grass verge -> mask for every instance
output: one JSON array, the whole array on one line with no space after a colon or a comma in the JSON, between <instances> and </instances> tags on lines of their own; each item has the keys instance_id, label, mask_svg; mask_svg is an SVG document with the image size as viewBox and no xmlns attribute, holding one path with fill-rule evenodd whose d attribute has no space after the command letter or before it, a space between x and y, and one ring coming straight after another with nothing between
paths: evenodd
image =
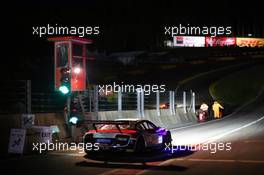
<instances>
[{"instance_id":1,"label":"grass verge","mask_svg":"<svg viewBox=\"0 0 264 175\"><path fill-rule=\"evenodd\" d=\"M248 69L236 72L228 76L224 77L210 85L209 90L210 93L213 98L225 104L234 105L236 106L245 104L248 101L256 97L259 93L264 87L264 65L258 65Z\"/></svg>"}]
</instances>

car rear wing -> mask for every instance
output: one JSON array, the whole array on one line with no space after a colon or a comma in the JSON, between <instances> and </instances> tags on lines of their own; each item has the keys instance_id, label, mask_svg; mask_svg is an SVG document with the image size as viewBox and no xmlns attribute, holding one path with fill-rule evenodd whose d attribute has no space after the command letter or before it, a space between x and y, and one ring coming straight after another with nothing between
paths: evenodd
<instances>
[{"instance_id":1,"label":"car rear wing","mask_svg":"<svg viewBox=\"0 0 264 175\"><path fill-rule=\"evenodd\" d=\"M109 124L116 125L116 127L119 131L121 134L122 132L119 126L117 125L128 124L129 124L129 121L123 121L107 120L82 120L84 121L80 121L78 125L79 126L92 125L92 128L97 131L97 129L95 125L100 124Z\"/></svg>"},{"instance_id":2,"label":"car rear wing","mask_svg":"<svg viewBox=\"0 0 264 175\"><path fill-rule=\"evenodd\" d=\"M79 122L81 123L79 124L129 124L129 121L122 121L108 120L83 120Z\"/></svg>"}]
</instances>

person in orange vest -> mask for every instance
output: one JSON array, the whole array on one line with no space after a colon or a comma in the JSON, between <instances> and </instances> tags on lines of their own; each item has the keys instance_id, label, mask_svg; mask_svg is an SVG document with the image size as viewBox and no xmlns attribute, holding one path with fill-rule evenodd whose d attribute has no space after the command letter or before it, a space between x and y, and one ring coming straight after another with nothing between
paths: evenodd
<instances>
[{"instance_id":1,"label":"person in orange vest","mask_svg":"<svg viewBox=\"0 0 264 175\"><path fill-rule=\"evenodd\" d=\"M220 109L224 109L224 107L220 105L216 100L212 106L212 110L214 111L214 117L218 119L219 118L221 118L220 111Z\"/></svg>"}]
</instances>

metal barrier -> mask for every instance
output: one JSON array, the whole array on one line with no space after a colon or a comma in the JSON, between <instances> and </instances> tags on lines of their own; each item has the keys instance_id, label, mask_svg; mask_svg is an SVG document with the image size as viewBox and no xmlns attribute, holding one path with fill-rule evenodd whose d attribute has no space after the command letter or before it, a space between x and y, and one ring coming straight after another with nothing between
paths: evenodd
<instances>
[{"instance_id":1,"label":"metal barrier","mask_svg":"<svg viewBox=\"0 0 264 175\"><path fill-rule=\"evenodd\" d=\"M120 117L122 117L122 111L133 110L137 111L137 115L144 118L144 110L156 110L156 115L160 117L161 109L169 109L171 115L175 115L177 108L183 108L184 113L191 112L195 112L195 93L191 91L189 92L181 92L171 91L159 92L159 91L146 94L143 90L137 89L136 92L123 93L120 91L107 94L99 94L98 86L94 86L93 88L86 91L80 92L73 92L71 98L71 102L75 103L79 103L80 109L82 114L85 115L88 113L93 113L95 117L99 111L118 111ZM5 107L5 111L0 109L0 113L8 112L12 111L14 113L39 113L58 112L62 112L66 106L67 101L67 97L60 94L59 92L45 93L36 92L31 90L30 81L19 81L19 86L22 90L15 94L11 92L9 93L1 94L1 103L5 103L10 105L0 105ZM9 86L14 86L13 82ZM19 104L21 104L19 108Z\"/></svg>"},{"instance_id":2,"label":"metal barrier","mask_svg":"<svg viewBox=\"0 0 264 175\"><path fill-rule=\"evenodd\" d=\"M172 91L160 92L159 91L151 93L147 95L143 90L138 89L133 93L123 93L120 91L107 94L100 94L94 87L94 89L86 92L82 92L87 96L83 95L81 101L85 107L82 109L87 109L83 113L93 112L108 111L118 111L119 117L122 117L122 111L133 110L137 111L137 116L144 118L144 110L156 110L157 116L160 116L160 111L163 109L169 109L171 115L175 115L177 108L183 108L184 113L189 113L187 112L195 113L196 100L195 99L195 92L192 91L188 92L185 91L181 92ZM86 94L94 94L92 96Z\"/></svg>"}]
</instances>

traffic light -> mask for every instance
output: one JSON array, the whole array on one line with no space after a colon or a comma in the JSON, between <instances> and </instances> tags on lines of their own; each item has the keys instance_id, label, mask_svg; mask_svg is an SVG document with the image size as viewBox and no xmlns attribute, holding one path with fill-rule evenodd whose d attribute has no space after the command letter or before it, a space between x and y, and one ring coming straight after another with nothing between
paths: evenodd
<instances>
[{"instance_id":1,"label":"traffic light","mask_svg":"<svg viewBox=\"0 0 264 175\"><path fill-rule=\"evenodd\" d=\"M54 78L55 82L54 83L56 92L58 89L61 93L66 95L76 91L86 91L87 86L86 85L86 65L87 53L86 44L90 44L92 41L88 39L74 37L68 36L70 37L54 37L47 39L50 41L54 41L54 67L55 69L54 74Z\"/></svg>"},{"instance_id":2,"label":"traffic light","mask_svg":"<svg viewBox=\"0 0 264 175\"><path fill-rule=\"evenodd\" d=\"M74 125L77 124L80 119L80 107L78 103L78 101L73 100L72 104L71 102L71 107L70 114L69 123Z\"/></svg>"},{"instance_id":3,"label":"traffic light","mask_svg":"<svg viewBox=\"0 0 264 175\"><path fill-rule=\"evenodd\" d=\"M66 95L71 93L71 80L70 73L70 69L66 67L67 68L61 68L60 72L61 76L60 80L61 84L59 88L59 91L63 92L62 93Z\"/></svg>"}]
</instances>

